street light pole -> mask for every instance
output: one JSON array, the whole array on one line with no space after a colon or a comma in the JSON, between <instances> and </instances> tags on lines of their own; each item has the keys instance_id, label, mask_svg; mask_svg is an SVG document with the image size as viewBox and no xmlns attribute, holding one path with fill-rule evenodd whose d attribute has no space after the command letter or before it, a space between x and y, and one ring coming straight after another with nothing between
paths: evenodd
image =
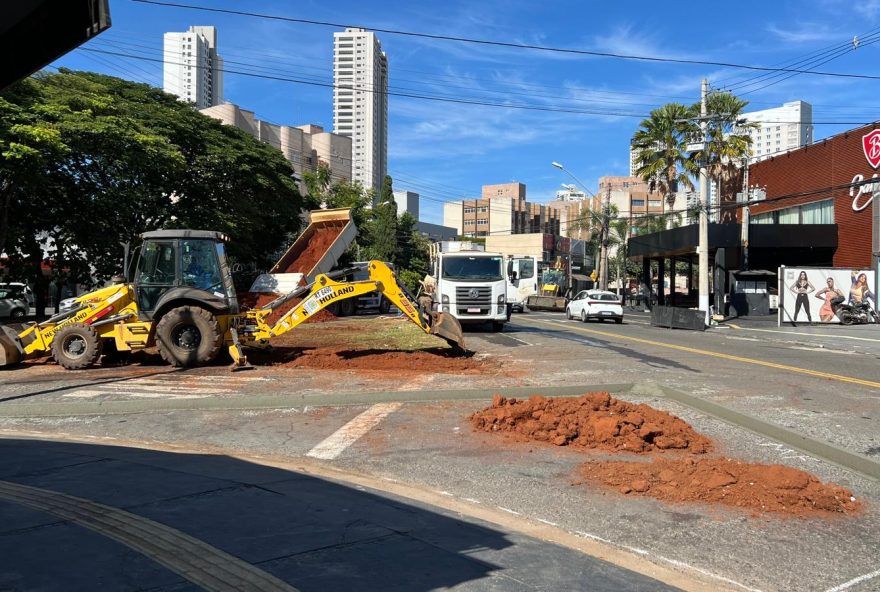
<instances>
[{"instance_id":1,"label":"street light pole","mask_svg":"<svg viewBox=\"0 0 880 592\"><path fill-rule=\"evenodd\" d=\"M704 144L703 157L700 164L699 180L700 192L699 237L698 251L699 273L699 309L704 312L704 321L707 327L710 323L709 312L709 280L708 271L709 263L708 219L709 193L706 151L708 147L707 129L708 131L707 106L708 80L703 78L701 86L701 113L700 124L702 139Z\"/></svg>"},{"instance_id":2,"label":"street light pole","mask_svg":"<svg viewBox=\"0 0 880 592\"><path fill-rule=\"evenodd\" d=\"M611 183L609 183L606 188L605 201L603 207L601 237L601 252L600 256L601 262L600 289L604 291L608 290L608 252L609 234L610 212Z\"/></svg>"}]
</instances>

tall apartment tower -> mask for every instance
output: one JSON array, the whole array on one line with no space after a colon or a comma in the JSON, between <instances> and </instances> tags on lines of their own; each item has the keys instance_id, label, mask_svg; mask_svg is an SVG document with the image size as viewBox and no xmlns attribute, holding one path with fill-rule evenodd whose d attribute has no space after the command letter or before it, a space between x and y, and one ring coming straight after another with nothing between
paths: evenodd
<instances>
[{"instance_id":1,"label":"tall apartment tower","mask_svg":"<svg viewBox=\"0 0 880 592\"><path fill-rule=\"evenodd\" d=\"M803 101L798 100L785 103L780 107L742 114L747 121L758 123L759 127L749 131L752 138L752 163L813 143L812 105Z\"/></svg>"},{"instance_id":2,"label":"tall apartment tower","mask_svg":"<svg viewBox=\"0 0 880 592\"><path fill-rule=\"evenodd\" d=\"M352 177L366 188L373 188L378 196L387 170L388 103L387 99L388 81L388 68L387 57L374 33L358 28L348 28L343 32L334 32L334 134L352 137Z\"/></svg>"},{"instance_id":3,"label":"tall apartment tower","mask_svg":"<svg viewBox=\"0 0 880 592\"><path fill-rule=\"evenodd\" d=\"M199 109L215 106L223 103L223 62L217 51L217 35L216 28L212 26L191 26L187 32L168 32L164 34L163 90L195 105Z\"/></svg>"}]
</instances>

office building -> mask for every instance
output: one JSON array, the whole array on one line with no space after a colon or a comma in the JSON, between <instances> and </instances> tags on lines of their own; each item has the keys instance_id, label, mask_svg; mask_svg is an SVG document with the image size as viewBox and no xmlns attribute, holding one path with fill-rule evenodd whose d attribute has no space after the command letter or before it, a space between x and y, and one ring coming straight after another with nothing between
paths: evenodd
<instances>
[{"instance_id":1,"label":"office building","mask_svg":"<svg viewBox=\"0 0 880 592\"><path fill-rule=\"evenodd\" d=\"M526 186L520 182L503 184L482 186L481 198L469 199L444 204L444 225L458 229L460 235L468 237L483 237L498 234L548 233L559 234L561 230L559 210L539 204L526 201Z\"/></svg>"},{"instance_id":2,"label":"office building","mask_svg":"<svg viewBox=\"0 0 880 592\"><path fill-rule=\"evenodd\" d=\"M182 100L193 103L200 109L218 105L223 102L223 63L217 48L217 32L214 26L191 26L187 32L169 32L164 34L163 90L178 97Z\"/></svg>"},{"instance_id":3,"label":"office building","mask_svg":"<svg viewBox=\"0 0 880 592\"><path fill-rule=\"evenodd\" d=\"M351 138L353 159L352 169L354 180L379 194L387 169L388 97L388 65L387 58L375 34L364 29L348 28L343 32L334 32L333 74L334 78L333 111L334 133Z\"/></svg>"}]
</instances>

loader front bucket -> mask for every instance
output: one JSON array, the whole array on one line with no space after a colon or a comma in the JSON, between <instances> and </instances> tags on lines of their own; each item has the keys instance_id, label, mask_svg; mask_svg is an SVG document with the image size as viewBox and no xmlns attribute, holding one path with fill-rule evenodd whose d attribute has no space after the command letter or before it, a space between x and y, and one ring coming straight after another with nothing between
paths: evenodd
<instances>
[{"instance_id":1,"label":"loader front bucket","mask_svg":"<svg viewBox=\"0 0 880 592\"><path fill-rule=\"evenodd\" d=\"M447 341L451 347L462 350L466 350L464 342L463 332L460 324L454 316L448 313L436 312L432 312L430 316L432 320L430 334L438 336Z\"/></svg>"},{"instance_id":2,"label":"loader front bucket","mask_svg":"<svg viewBox=\"0 0 880 592\"><path fill-rule=\"evenodd\" d=\"M4 326L0 326L0 367L9 366L17 364L22 360L22 351L15 331L9 327Z\"/></svg>"}]
</instances>

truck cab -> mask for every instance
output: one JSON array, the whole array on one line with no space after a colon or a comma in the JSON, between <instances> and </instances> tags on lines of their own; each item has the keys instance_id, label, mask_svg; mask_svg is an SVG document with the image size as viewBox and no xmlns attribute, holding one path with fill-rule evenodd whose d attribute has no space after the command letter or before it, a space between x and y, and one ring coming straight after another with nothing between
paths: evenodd
<instances>
[{"instance_id":1,"label":"truck cab","mask_svg":"<svg viewBox=\"0 0 880 592\"><path fill-rule=\"evenodd\" d=\"M513 311L523 312L525 308L528 297L538 292L538 280L537 276L538 264L538 259L533 256L512 255L507 258L507 274L508 278L507 291L507 301Z\"/></svg>"},{"instance_id":2,"label":"truck cab","mask_svg":"<svg viewBox=\"0 0 880 592\"><path fill-rule=\"evenodd\" d=\"M510 312L507 300L507 291L506 264L502 254L478 250L458 249L453 245L446 245L446 251L442 247L435 249L432 259L432 271L434 283L434 292L432 296L432 304L434 312L450 313L462 324L491 323L493 330L501 332L505 323L509 320Z\"/></svg>"}]
</instances>

